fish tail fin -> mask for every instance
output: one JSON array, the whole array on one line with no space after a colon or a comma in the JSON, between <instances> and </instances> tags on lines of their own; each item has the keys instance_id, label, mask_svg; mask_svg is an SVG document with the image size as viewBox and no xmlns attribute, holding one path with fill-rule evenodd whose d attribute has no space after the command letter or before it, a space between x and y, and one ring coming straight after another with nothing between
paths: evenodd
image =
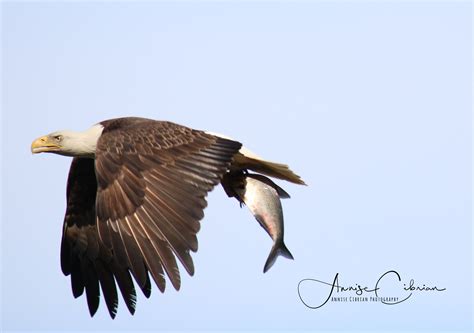
<instances>
[{"instance_id":1,"label":"fish tail fin","mask_svg":"<svg viewBox=\"0 0 474 333\"><path fill-rule=\"evenodd\" d=\"M272 267L275 262L277 257L281 255L282 256L289 259L294 259L293 255L291 253L286 246L282 240L281 242L275 243L271 250L269 255L265 263L263 272L265 273Z\"/></svg>"}]
</instances>

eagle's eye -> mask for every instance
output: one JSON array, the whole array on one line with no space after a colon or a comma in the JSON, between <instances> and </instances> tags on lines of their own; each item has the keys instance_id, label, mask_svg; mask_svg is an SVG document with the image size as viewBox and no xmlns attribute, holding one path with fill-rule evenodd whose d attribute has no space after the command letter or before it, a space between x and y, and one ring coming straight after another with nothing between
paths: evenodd
<instances>
[{"instance_id":1,"label":"eagle's eye","mask_svg":"<svg viewBox=\"0 0 474 333\"><path fill-rule=\"evenodd\" d=\"M61 135L56 135L55 137L54 135L54 140L57 142L61 142L63 138L63 136Z\"/></svg>"}]
</instances>

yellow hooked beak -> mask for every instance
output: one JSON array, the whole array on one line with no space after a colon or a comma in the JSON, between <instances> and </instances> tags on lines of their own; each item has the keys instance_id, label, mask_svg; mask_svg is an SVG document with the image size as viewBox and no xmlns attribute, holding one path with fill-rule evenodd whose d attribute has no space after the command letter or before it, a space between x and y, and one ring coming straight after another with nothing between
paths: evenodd
<instances>
[{"instance_id":1,"label":"yellow hooked beak","mask_svg":"<svg viewBox=\"0 0 474 333\"><path fill-rule=\"evenodd\" d=\"M33 141L31 147L31 151L33 154L45 152L54 152L59 151L61 147L52 136L43 136Z\"/></svg>"}]
</instances>

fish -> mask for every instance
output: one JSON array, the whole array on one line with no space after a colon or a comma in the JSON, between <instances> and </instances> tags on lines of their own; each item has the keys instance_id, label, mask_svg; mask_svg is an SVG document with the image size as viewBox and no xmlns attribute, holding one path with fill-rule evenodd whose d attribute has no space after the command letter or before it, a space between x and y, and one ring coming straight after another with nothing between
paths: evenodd
<instances>
[{"instance_id":1,"label":"fish","mask_svg":"<svg viewBox=\"0 0 474 333\"><path fill-rule=\"evenodd\" d=\"M282 206L280 198L290 198L289 194L271 180L263 175L245 172L245 173L227 175L223 183L224 189L228 195L236 198L241 204L245 204L262 227L273 240L273 245L264 266L263 272L266 273L274 264L278 256L282 256L289 259L295 259L284 243L284 222Z\"/></svg>"}]
</instances>

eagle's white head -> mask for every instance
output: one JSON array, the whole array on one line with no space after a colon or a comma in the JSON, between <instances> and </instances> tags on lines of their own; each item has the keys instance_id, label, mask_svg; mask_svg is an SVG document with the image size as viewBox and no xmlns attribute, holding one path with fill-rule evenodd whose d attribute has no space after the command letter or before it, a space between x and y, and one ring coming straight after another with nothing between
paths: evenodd
<instances>
[{"instance_id":1,"label":"eagle's white head","mask_svg":"<svg viewBox=\"0 0 474 333\"><path fill-rule=\"evenodd\" d=\"M41 137L33 141L31 148L33 154L45 152L53 153L67 156L78 157L89 157L93 158L95 154L97 142L103 131L103 126L100 124L96 124L87 130L82 132L71 131L67 130L57 131Z\"/></svg>"}]
</instances>

